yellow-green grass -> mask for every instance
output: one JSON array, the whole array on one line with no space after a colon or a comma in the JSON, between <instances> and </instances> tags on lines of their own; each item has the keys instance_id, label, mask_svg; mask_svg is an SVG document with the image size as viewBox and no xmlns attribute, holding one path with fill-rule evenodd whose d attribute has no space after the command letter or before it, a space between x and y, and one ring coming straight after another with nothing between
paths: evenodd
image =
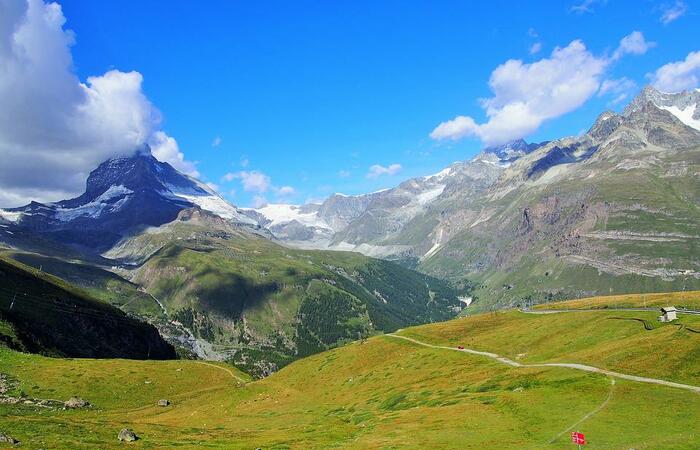
<instances>
[{"instance_id":1,"label":"yellow-green grass","mask_svg":"<svg viewBox=\"0 0 700 450\"><path fill-rule=\"evenodd\" d=\"M483 448L551 449L568 446L568 429L589 413L595 413L575 428L587 433L591 448L696 448L699 444L700 395L678 389L618 380L611 390L610 380L602 375L561 368L514 368L486 358L447 350L427 348L382 335L297 361L265 380L242 383L233 376L245 379L245 375L224 365L217 367L195 361L147 361L54 359L0 350L0 371L18 379L20 389L30 397L64 399L78 394L96 405L88 410L63 411L13 405L0 405L0 430L21 439L23 448L118 448L117 433L123 427L132 428L142 438L128 447L153 448L164 446L224 448ZM439 329L469 322L473 317L420 328L421 335L440 336ZM154 406L160 397L173 401L168 408ZM555 319L565 315L556 314L536 317ZM518 319L515 315L505 314L499 317Z\"/></svg>"},{"instance_id":2,"label":"yellow-green grass","mask_svg":"<svg viewBox=\"0 0 700 450\"><path fill-rule=\"evenodd\" d=\"M647 376L700 386L700 315L680 315L678 322L661 324L657 320L658 313L654 311L581 311L544 314L526 313L513 310L465 317L447 322L420 326L404 330L400 334L429 343L456 347L460 345L480 351L493 352L523 363L560 362L588 364L600 368L642 376Z\"/></svg>"},{"instance_id":3,"label":"yellow-green grass","mask_svg":"<svg viewBox=\"0 0 700 450\"><path fill-rule=\"evenodd\" d=\"M649 307L656 307L669 306L684 307L688 309L700 309L700 291L686 291L684 292L654 293L642 294L632 294L591 297L536 305L534 309L593 309Z\"/></svg>"}]
</instances>

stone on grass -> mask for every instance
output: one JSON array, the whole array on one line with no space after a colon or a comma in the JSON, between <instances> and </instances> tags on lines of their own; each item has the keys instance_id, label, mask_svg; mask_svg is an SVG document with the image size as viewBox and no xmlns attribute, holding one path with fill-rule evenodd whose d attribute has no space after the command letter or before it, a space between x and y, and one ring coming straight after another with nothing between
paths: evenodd
<instances>
[{"instance_id":1,"label":"stone on grass","mask_svg":"<svg viewBox=\"0 0 700 450\"><path fill-rule=\"evenodd\" d=\"M135 441L139 438L138 437L132 430L125 428L119 432L118 437L119 441L126 442L131 442Z\"/></svg>"},{"instance_id":2,"label":"stone on grass","mask_svg":"<svg viewBox=\"0 0 700 450\"><path fill-rule=\"evenodd\" d=\"M79 397L71 397L69 400L64 403L64 407L68 409L84 408L90 406L89 402L88 402L83 399Z\"/></svg>"},{"instance_id":3,"label":"stone on grass","mask_svg":"<svg viewBox=\"0 0 700 450\"><path fill-rule=\"evenodd\" d=\"M4 433L0 432L0 443L15 444L19 443L19 441L8 435Z\"/></svg>"},{"instance_id":4,"label":"stone on grass","mask_svg":"<svg viewBox=\"0 0 700 450\"><path fill-rule=\"evenodd\" d=\"M170 404L169 400L165 399L160 399L159 401L158 399L157 405L162 407L166 407L170 405Z\"/></svg>"}]
</instances>

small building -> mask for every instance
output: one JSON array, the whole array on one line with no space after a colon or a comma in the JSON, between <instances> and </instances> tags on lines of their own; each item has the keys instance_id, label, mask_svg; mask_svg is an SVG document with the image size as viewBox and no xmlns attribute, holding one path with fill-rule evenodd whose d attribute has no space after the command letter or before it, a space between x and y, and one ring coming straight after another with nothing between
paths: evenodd
<instances>
[{"instance_id":1,"label":"small building","mask_svg":"<svg viewBox=\"0 0 700 450\"><path fill-rule=\"evenodd\" d=\"M669 322L673 321L677 319L677 310L675 307L671 306L666 306L668 307L662 307L661 310L662 315L657 318L661 322Z\"/></svg>"}]
</instances>

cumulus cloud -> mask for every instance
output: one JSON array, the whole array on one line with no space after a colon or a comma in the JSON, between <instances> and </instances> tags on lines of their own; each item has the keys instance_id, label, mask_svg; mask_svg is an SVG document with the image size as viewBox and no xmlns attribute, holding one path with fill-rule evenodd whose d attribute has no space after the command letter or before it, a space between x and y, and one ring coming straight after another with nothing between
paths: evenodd
<instances>
[{"instance_id":1,"label":"cumulus cloud","mask_svg":"<svg viewBox=\"0 0 700 450\"><path fill-rule=\"evenodd\" d=\"M296 191L293 187L289 186L283 186L281 187L276 189L276 192L278 196L287 196L292 195L296 193Z\"/></svg>"},{"instance_id":2,"label":"cumulus cloud","mask_svg":"<svg viewBox=\"0 0 700 450\"><path fill-rule=\"evenodd\" d=\"M459 116L436 127L430 135L435 140L457 140L467 136L479 137L486 145L498 144L530 134L534 131L546 120L558 117L579 107L598 90L600 79L607 64L606 58L597 58L589 52L581 41L575 40L565 47L554 49L550 57L528 64L520 60L510 60L499 66L492 73L489 82L490 87L494 94L491 98L480 100L488 118L487 122L478 125L472 117Z\"/></svg>"},{"instance_id":3,"label":"cumulus cloud","mask_svg":"<svg viewBox=\"0 0 700 450\"><path fill-rule=\"evenodd\" d=\"M487 117L486 123L478 123L470 116L459 116L441 123L431 132L430 137L436 140L457 140L467 137L478 137L485 145L495 145L526 136L537 130L544 122L561 116L578 108L598 92L603 76L611 63L626 54L641 54L653 45L645 40L641 33L635 31L621 40L612 56L596 56L590 52L582 41L574 40L568 46L555 48L549 57L530 63L515 59L509 60L497 67L490 76L489 84L494 96L479 101Z\"/></svg>"},{"instance_id":4,"label":"cumulus cloud","mask_svg":"<svg viewBox=\"0 0 700 450\"><path fill-rule=\"evenodd\" d=\"M682 16L687 12L687 5L682 1L678 0L673 5L666 4L661 7L661 13L660 21L665 25L669 24Z\"/></svg>"},{"instance_id":5,"label":"cumulus cloud","mask_svg":"<svg viewBox=\"0 0 700 450\"><path fill-rule=\"evenodd\" d=\"M668 63L658 69L652 74L647 75L650 79L653 86L662 91L671 92L676 92L695 88L700 85L700 51L696 51L688 54L685 60Z\"/></svg>"},{"instance_id":6,"label":"cumulus cloud","mask_svg":"<svg viewBox=\"0 0 700 450\"><path fill-rule=\"evenodd\" d=\"M647 41L641 32L637 31L634 31L623 38L620 42L618 47L612 56L613 60L619 59L626 54L639 55L646 53L649 49L654 47L656 43Z\"/></svg>"},{"instance_id":7,"label":"cumulus cloud","mask_svg":"<svg viewBox=\"0 0 700 450\"><path fill-rule=\"evenodd\" d=\"M225 174L222 178L223 181L232 181L236 179L240 180L243 187L244 191L251 192L263 193L267 192L271 185L270 177L261 172L253 170L254 171L243 171Z\"/></svg>"},{"instance_id":8,"label":"cumulus cloud","mask_svg":"<svg viewBox=\"0 0 700 450\"><path fill-rule=\"evenodd\" d=\"M190 176L197 177L200 175L193 163L185 160L184 154L180 151L176 140L162 131L156 131L151 137L148 142L151 148L152 153L154 157L161 161L166 161L176 169Z\"/></svg>"},{"instance_id":9,"label":"cumulus cloud","mask_svg":"<svg viewBox=\"0 0 700 450\"><path fill-rule=\"evenodd\" d=\"M66 19L57 3L46 4L41 0L0 2L0 166L0 206L17 206L32 200L53 201L81 193L88 172L108 158L132 153L136 148L150 141L168 141L154 134L159 132L160 114L142 91L143 77L137 72L109 71L103 75L89 77L83 84L74 73L71 47L75 41L74 32L64 29ZM180 151L173 153L176 162L185 162Z\"/></svg>"},{"instance_id":10,"label":"cumulus cloud","mask_svg":"<svg viewBox=\"0 0 700 450\"><path fill-rule=\"evenodd\" d=\"M387 175L392 176L396 174L401 171L402 167L399 163L394 163L387 167L377 164L370 166L368 171L367 178L375 179L383 175Z\"/></svg>"}]
</instances>

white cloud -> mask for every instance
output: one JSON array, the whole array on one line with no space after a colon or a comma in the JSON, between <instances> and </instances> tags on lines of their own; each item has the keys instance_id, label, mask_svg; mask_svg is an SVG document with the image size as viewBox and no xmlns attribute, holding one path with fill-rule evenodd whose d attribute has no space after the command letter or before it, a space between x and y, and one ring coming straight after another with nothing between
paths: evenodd
<instances>
[{"instance_id":1,"label":"white cloud","mask_svg":"<svg viewBox=\"0 0 700 450\"><path fill-rule=\"evenodd\" d=\"M216 136L213 140L211 146L213 147L217 147L222 143L222 139L220 136Z\"/></svg>"},{"instance_id":2,"label":"white cloud","mask_svg":"<svg viewBox=\"0 0 700 450\"><path fill-rule=\"evenodd\" d=\"M584 0L579 3L574 5L569 10L577 14L592 13L595 11L594 8L597 4L605 4L608 0Z\"/></svg>"},{"instance_id":3,"label":"white cloud","mask_svg":"<svg viewBox=\"0 0 700 450\"><path fill-rule=\"evenodd\" d=\"M295 194L296 192L294 188L290 186L283 186L275 190L278 196L287 196Z\"/></svg>"},{"instance_id":4,"label":"white cloud","mask_svg":"<svg viewBox=\"0 0 700 450\"><path fill-rule=\"evenodd\" d=\"M143 144L154 139L167 140L155 134L159 132L160 114L142 91L142 76L137 72L110 71L101 76L90 77L83 84L74 73L71 47L75 41L74 33L63 28L66 21L60 6L55 3L46 4L41 0L0 1L0 161L0 206L18 206L31 200L54 201L81 193L89 171L108 158L130 154Z\"/></svg>"},{"instance_id":5,"label":"white cloud","mask_svg":"<svg viewBox=\"0 0 700 450\"><path fill-rule=\"evenodd\" d=\"M240 179L243 186L244 191L249 192L265 193L270 187L271 183L270 177L261 172L253 170L254 171L242 171L234 173L227 173L222 178L223 181L231 181L235 179Z\"/></svg>"},{"instance_id":6,"label":"white cloud","mask_svg":"<svg viewBox=\"0 0 700 450\"><path fill-rule=\"evenodd\" d=\"M661 7L662 14L659 20L665 25L666 25L674 21L684 15L687 11L687 5L683 1L679 0L672 5L665 5Z\"/></svg>"},{"instance_id":7,"label":"white cloud","mask_svg":"<svg viewBox=\"0 0 700 450\"><path fill-rule=\"evenodd\" d=\"M554 49L550 57L528 64L520 60L510 60L499 66L492 73L488 83L495 96L481 101L488 118L487 122L478 125L472 117L459 116L436 127L430 135L434 140L457 140L467 136L479 137L486 145L497 144L525 136L535 131L544 121L561 116L579 107L597 91L600 81L608 62L606 58L594 57L580 40L575 40L565 47Z\"/></svg>"},{"instance_id":8,"label":"white cloud","mask_svg":"<svg viewBox=\"0 0 700 450\"><path fill-rule=\"evenodd\" d=\"M347 170L340 170L338 173L338 177L342 178L346 178L350 176L351 175L349 171Z\"/></svg>"},{"instance_id":9,"label":"white cloud","mask_svg":"<svg viewBox=\"0 0 700 450\"><path fill-rule=\"evenodd\" d=\"M257 195L258 196L254 196L251 205L254 208L261 208L267 205L268 203L267 199L263 196Z\"/></svg>"},{"instance_id":10,"label":"white cloud","mask_svg":"<svg viewBox=\"0 0 700 450\"><path fill-rule=\"evenodd\" d=\"M399 163L395 163L386 167L376 164L371 166L367 175L367 178L375 179L383 175L387 175L392 176L396 174L401 171L402 167Z\"/></svg>"},{"instance_id":11,"label":"white cloud","mask_svg":"<svg viewBox=\"0 0 700 450\"><path fill-rule=\"evenodd\" d=\"M542 48L542 43L540 42L536 42L532 44L529 49L529 54L532 55L536 54L540 52Z\"/></svg>"},{"instance_id":12,"label":"white cloud","mask_svg":"<svg viewBox=\"0 0 700 450\"><path fill-rule=\"evenodd\" d=\"M621 39L618 47L613 54L612 58L615 60L619 59L626 54L639 55L646 53L649 49L654 47L656 43L647 41L641 32L637 31L633 31L633 32Z\"/></svg>"},{"instance_id":13,"label":"white cloud","mask_svg":"<svg viewBox=\"0 0 700 450\"><path fill-rule=\"evenodd\" d=\"M668 63L656 70L655 73L646 75L651 79L652 85L661 91L674 92L696 88L700 85L700 51L696 51L688 54L685 60Z\"/></svg>"},{"instance_id":14,"label":"white cloud","mask_svg":"<svg viewBox=\"0 0 700 450\"><path fill-rule=\"evenodd\" d=\"M487 117L486 123L478 123L471 117L462 115L441 123L431 132L430 137L436 140L457 140L467 137L478 137L485 145L495 145L526 136L537 130L544 122L561 116L578 108L598 92L603 76L611 63L626 54L642 54L654 44L645 40L641 33L635 31L621 40L612 57L593 55L580 40L573 41L565 47L554 49L549 57L530 63L525 63L521 60L511 59L497 67L490 76L489 85L493 93L492 97L480 101Z\"/></svg>"},{"instance_id":15,"label":"white cloud","mask_svg":"<svg viewBox=\"0 0 700 450\"><path fill-rule=\"evenodd\" d=\"M176 169L184 173L193 177L197 177L200 175L193 163L185 160L184 155L180 150L176 140L162 131L156 131L149 140L149 144L154 157L161 161L167 162Z\"/></svg>"}]
</instances>

